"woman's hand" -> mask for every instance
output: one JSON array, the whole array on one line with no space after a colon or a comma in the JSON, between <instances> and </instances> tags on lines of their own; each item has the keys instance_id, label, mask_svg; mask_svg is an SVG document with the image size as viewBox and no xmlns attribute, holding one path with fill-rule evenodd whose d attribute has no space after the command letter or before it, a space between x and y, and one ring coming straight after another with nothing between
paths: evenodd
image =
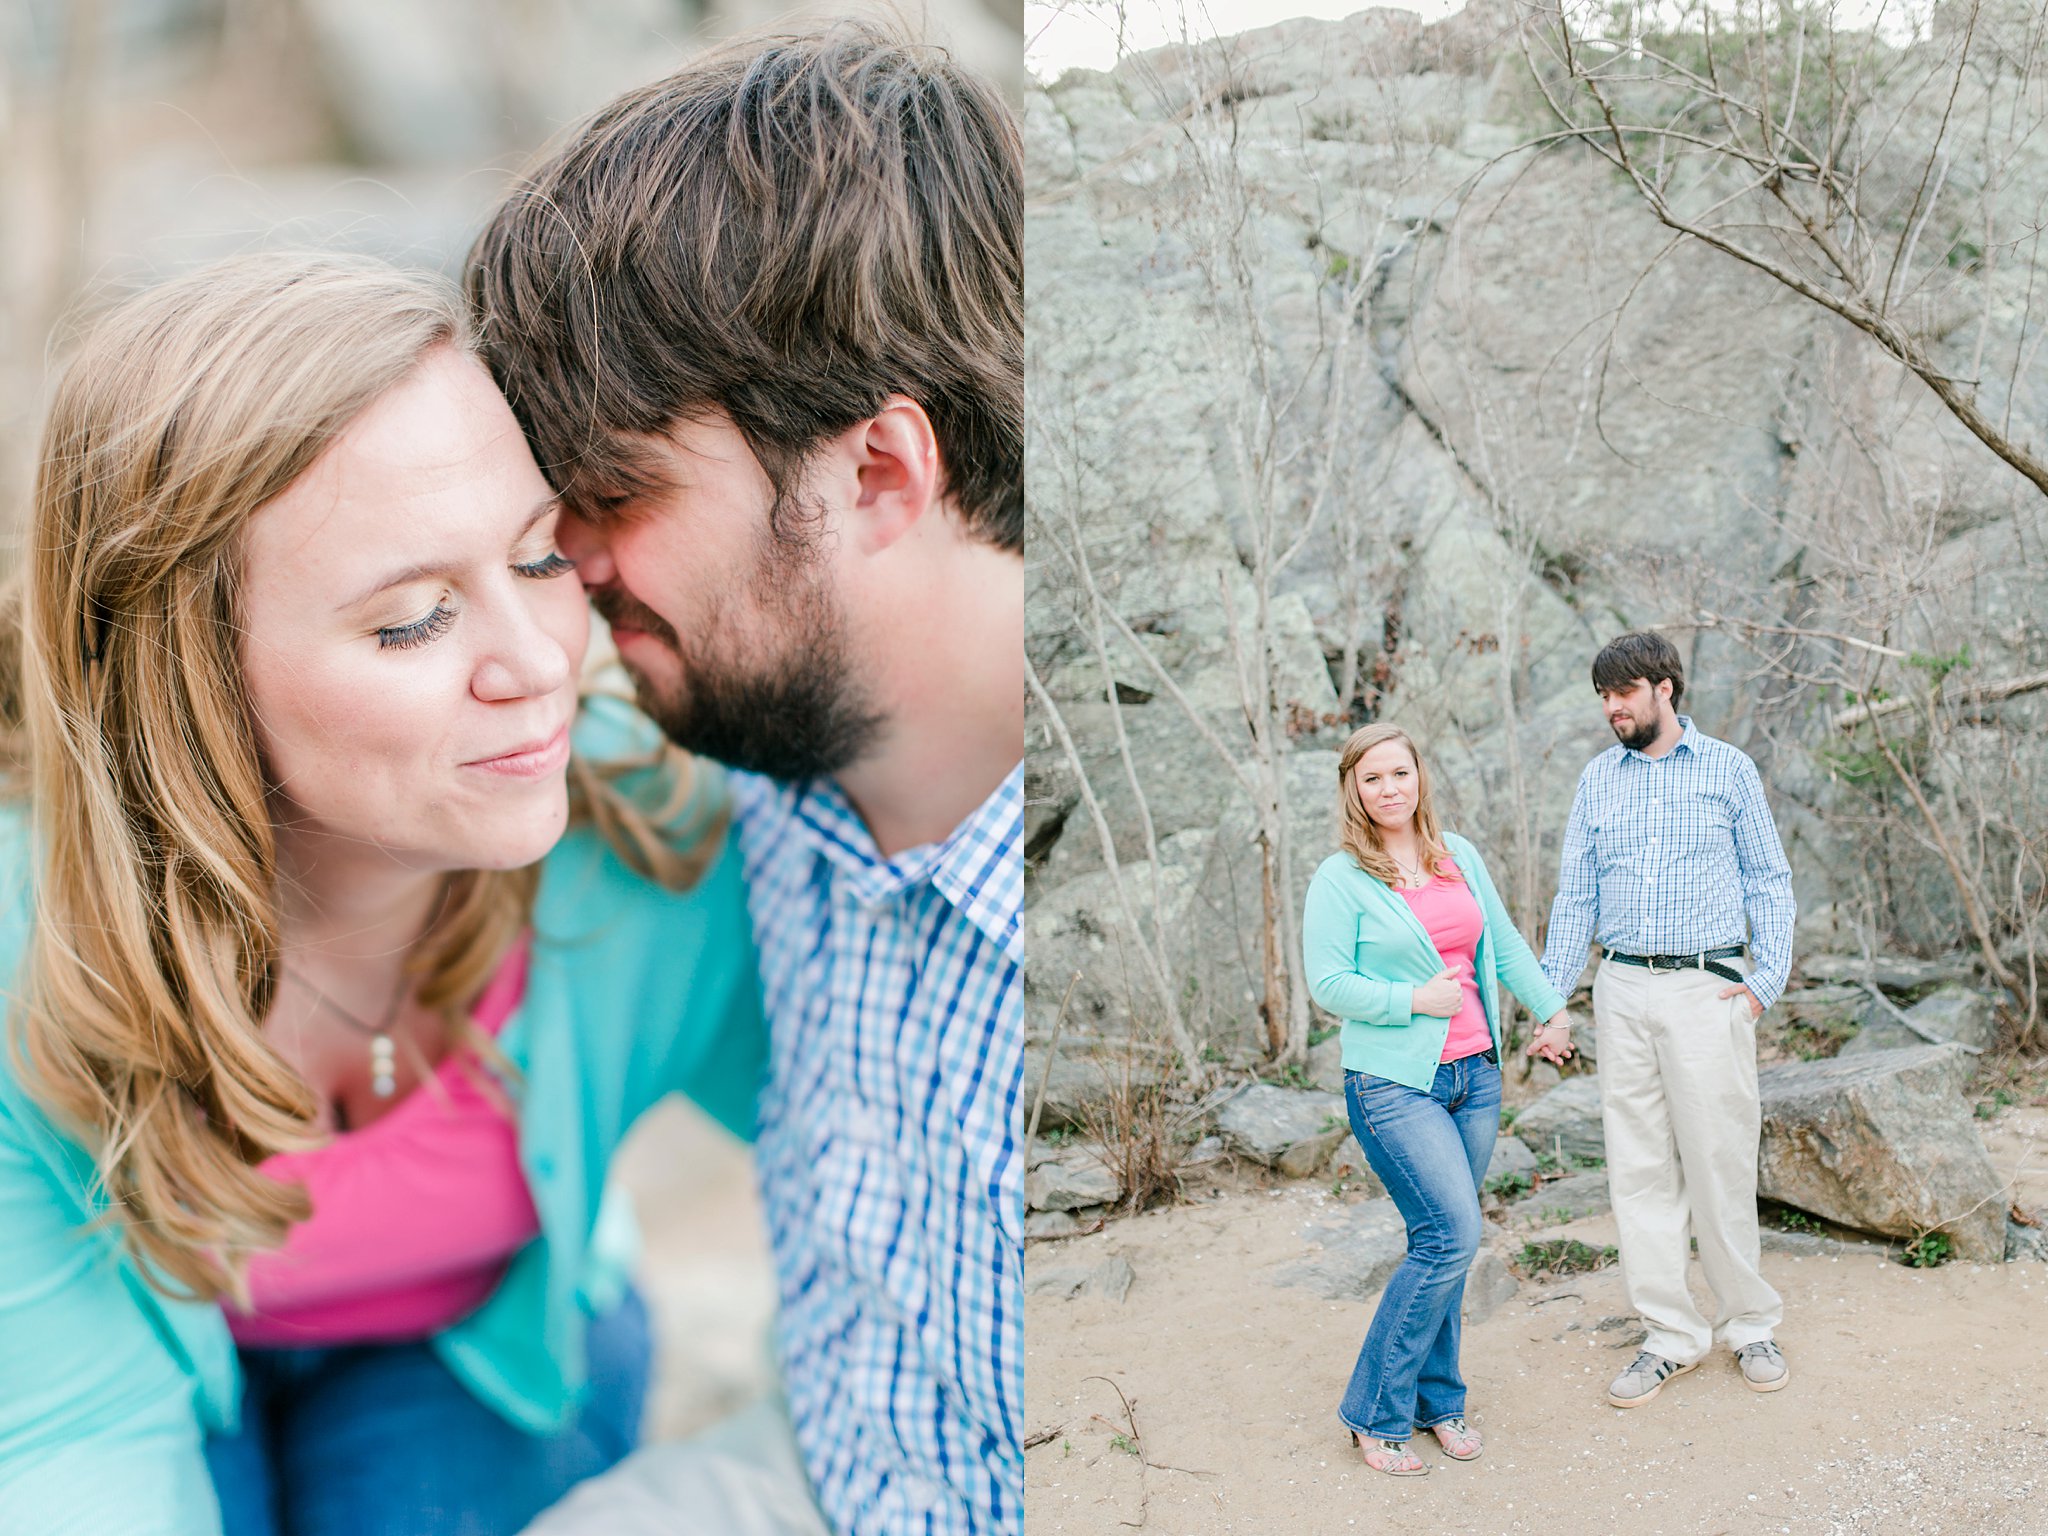
<instances>
[{"instance_id":1,"label":"woman's hand","mask_svg":"<svg viewBox=\"0 0 2048 1536\"><path fill-rule=\"evenodd\" d=\"M1568 1013L1562 1010L1549 1020L1537 1027L1524 1053L1559 1065L1575 1053L1570 1032L1571 1024Z\"/></svg>"},{"instance_id":2,"label":"woman's hand","mask_svg":"<svg viewBox=\"0 0 2048 1536\"><path fill-rule=\"evenodd\" d=\"M1429 981L1414 989L1411 1006L1415 1013L1446 1019L1453 1017L1462 1006L1463 991L1457 970L1454 966L1441 971Z\"/></svg>"}]
</instances>

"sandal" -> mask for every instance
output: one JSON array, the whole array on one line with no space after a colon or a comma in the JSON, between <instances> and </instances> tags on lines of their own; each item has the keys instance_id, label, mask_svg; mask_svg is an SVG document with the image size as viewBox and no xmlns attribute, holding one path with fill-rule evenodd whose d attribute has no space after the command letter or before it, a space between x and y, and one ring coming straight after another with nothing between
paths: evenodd
<instances>
[{"instance_id":1,"label":"sandal","mask_svg":"<svg viewBox=\"0 0 2048 1536\"><path fill-rule=\"evenodd\" d=\"M1395 1477L1425 1476L1430 1470L1410 1448L1407 1440L1391 1440L1361 1437L1355 1429L1351 1433L1353 1444L1359 1448L1364 1462L1374 1470Z\"/></svg>"},{"instance_id":2,"label":"sandal","mask_svg":"<svg viewBox=\"0 0 2048 1536\"><path fill-rule=\"evenodd\" d=\"M1468 1426L1463 1416L1457 1416L1426 1427L1435 1436L1443 1454L1453 1460L1466 1461L1477 1459L1483 1451L1483 1442L1479 1433Z\"/></svg>"}]
</instances>

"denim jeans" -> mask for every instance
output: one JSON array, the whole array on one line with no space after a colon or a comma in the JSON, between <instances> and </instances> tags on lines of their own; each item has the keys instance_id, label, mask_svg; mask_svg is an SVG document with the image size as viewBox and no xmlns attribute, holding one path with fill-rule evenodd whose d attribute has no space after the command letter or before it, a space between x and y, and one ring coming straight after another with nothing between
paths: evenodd
<instances>
[{"instance_id":1,"label":"denim jeans","mask_svg":"<svg viewBox=\"0 0 2048 1536\"><path fill-rule=\"evenodd\" d=\"M534 1436L509 1423L469 1393L424 1342L306 1349L242 1349L244 1389L240 1432L208 1437L205 1449L227 1536L512 1536L577 1483L611 1467L636 1446L652 1355L647 1312L636 1291L587 1329L589 1390L577 1419L553 1436Z\"/></svg>"},{"instance_id":2,"label":"denim jeans","mask_svg":"<svg viewBox=\"0 0 2048 1536\"><path fill-rule=\"evenodd\" d=\"M1479 1190L1498 1132L1501 1101L1501 1070L1479 1054L1439 1065L1430 1091L1424 1092L1368 1074L1345 1071L1345 1096L1352 1132L1407 1224L1408 1253L1383 1292L1342 1401L1339 1417L1351 1428L1368 1437L1394 1440L1464 1414L1466 1389L1459 1371L1460 1309L1467 1276L1482 1234Z\"/></svg>"}]
</instances>

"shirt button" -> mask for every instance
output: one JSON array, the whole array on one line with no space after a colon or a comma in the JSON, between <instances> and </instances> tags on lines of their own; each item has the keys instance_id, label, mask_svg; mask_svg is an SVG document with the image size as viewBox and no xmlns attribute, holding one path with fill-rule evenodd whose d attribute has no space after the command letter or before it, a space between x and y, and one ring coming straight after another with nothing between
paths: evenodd
<instances>
[{"instance_id":1,"label":"shirt button","mask_svg":"<svg viewBox=\"0 0 2048 1536\"><path fill-rule=\"evenodd\" d=\"M550 1155L541 1155L534 1160L533 1171L536 1177L542 1180L552 1179L555 1172L555 1161Z\"/></svg>"}]
</instances>

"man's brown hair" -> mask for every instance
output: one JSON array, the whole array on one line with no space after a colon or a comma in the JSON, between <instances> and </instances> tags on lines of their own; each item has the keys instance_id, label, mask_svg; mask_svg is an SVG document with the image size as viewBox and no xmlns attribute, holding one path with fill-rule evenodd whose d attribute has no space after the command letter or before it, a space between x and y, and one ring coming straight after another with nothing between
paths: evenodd
<instances>
[{"instance_id":1,"label":"man's brown hair","mask_svg":"<svg viewBox=\"0 0 2048 1536\"><path fill-rule=\"evenodd\" d=\"M662 490L634 440L714 409L731 417L775 486L777 535L801 536L796 497L806 456L824 440L877 413L892 392L915 399L933 422L947 491L973 534L1003 549L1022 550L1022 141L999 94L936 49L910 44L868 23L841 23L814 34L738 41L606 106L536 164L495 215L471 251L465 281L484 352L546 471L578 514L601 517L609 500Z\"/></svg>"}]
</instances>

